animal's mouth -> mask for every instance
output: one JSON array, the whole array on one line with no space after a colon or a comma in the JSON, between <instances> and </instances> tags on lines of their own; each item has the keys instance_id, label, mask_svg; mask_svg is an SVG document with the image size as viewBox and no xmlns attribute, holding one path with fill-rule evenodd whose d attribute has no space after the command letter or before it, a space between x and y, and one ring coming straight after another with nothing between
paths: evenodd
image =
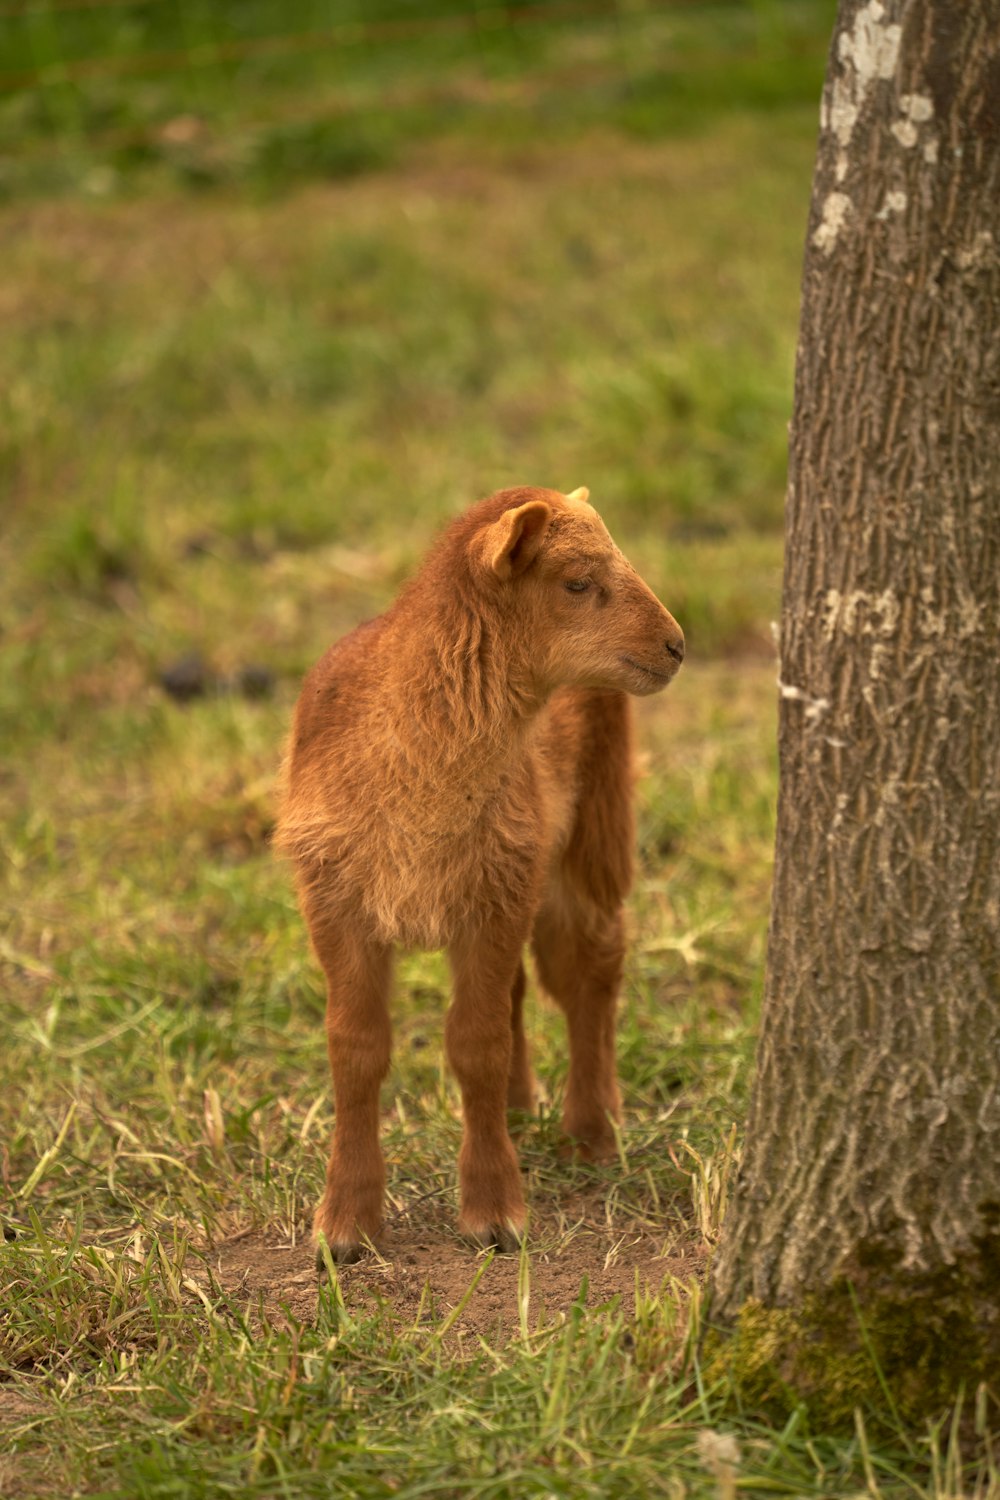
<instances>
[{"instance_id":1,"label":"animal's mouth","mask_svg":"<svg viewBox=\"0 0 1000 1500\"><path fill-rule=\"evenodd\" d=\"M671 681L676 672L676 668L664 671L644 665L629 656L625 656L621 659L628 665L639 672L651 681L661 685L666 685Z\"/></svg>"}]
</instances>

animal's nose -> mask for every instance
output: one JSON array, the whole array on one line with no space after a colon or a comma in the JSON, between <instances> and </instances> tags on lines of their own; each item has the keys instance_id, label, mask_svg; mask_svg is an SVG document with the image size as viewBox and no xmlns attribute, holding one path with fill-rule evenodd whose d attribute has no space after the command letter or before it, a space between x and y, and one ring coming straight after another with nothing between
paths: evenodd
<instances>
[{"instance_id":1,"label":"animal's nose","mask_svg":"<svg viewBox=\"0 0 1000 1500\"><path fill-rule=\"evenodd\" d=\"M678 630L676 637L671 637L667 639L666 644L667 653L679 664L683 661L685 653L685 644L683 634Z\"/></svg>"}]
</instances>

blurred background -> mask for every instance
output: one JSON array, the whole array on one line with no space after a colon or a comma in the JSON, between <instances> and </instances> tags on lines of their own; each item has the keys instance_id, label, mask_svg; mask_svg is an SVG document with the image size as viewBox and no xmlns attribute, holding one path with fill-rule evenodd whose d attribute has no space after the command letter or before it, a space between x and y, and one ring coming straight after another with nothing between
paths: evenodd
<instances>
[{"instance_id":1,"label":"blurred background","mask_svg":"<svg viewBox=\"0 0 1000 1500\"><path fill-rule=\"evenodd\" d=\"M443 517L501 484L588 485L612 528L648 558L698 653L761 650L774 612L800 253L832 0L734 0L723 4L590 0L494 6L447 0L0 0L0 223L3 243L0 452L4 529L17 537L18 573L94 600L190 575L205 554L257 559L339 543L349 579L404 572ZM164 649L187 645L185 627L162 620Z\"/></svg>"},{"instance_id":2,"label":"blurred background","mask_svg":"<svg viewBox=\"0 0 1000 1500\"><path fill-rule=\"evenodd\" d=\"M316 1043L322 999L287 877L268 849L277 766L301 675L336 635L385 606L445 518L501 485L587 486L619 542L686 629L688 662L670 692L642 704L639 857L621 1038L625 1093L664 1173L663 1119L711 1152L741 1116L766 926L775 787L771 624L779 609L782 512L801 254L833 0L547 0L501 6L439 0L0 0L0 984L10 1011L5 1052L14 1087L0 1102L3 1171L29 1180L37 1206L118 1215L102 1183L176 1218L305 1222L320 1174L329 1107L325 1056ZM455 1128L436 1037L449 978L440 959L415 954L400 965L399 1059L408 1103L397 1132L440 1124L442 1182L453 1168ZM68 1089L77 1109L72 1172L30 1175L61 1129ZM557 1099L566 1064L560 1023L545 1011L538 1070ZM126 1162L94 1122L108 1117L154 1143L149 1159ZM219 1100L243 1198L216 1131L205 1144L203 1098ZM148 1165L165 1138L197 1175ZM659 1224L669 1184L646 1205Z\"/></svg>"}]
</instances>

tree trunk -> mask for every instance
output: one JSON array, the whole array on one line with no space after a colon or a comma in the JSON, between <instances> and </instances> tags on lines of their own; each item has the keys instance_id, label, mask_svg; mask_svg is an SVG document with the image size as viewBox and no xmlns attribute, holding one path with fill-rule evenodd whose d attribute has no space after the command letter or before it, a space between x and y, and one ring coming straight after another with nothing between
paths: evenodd
<instances>
[{"instance_id":1,"label":"tree trunk","mask_svg":"<svg viewBox=\"0 0 1000 1500\"><path fill-rule=\"evenodd\" d=\"M742 1321L746 1360L761 1374L767 1362L747 1330L771 1336L770 1379L808 1385L801 1349L820 1350L824 1308L833 1344L862 1314L865 1348L883 1323L909 1394L942 1400L947 1386L1000 1372L1000 306L1000 0L842 0L829 62L806 251L788 492L780 677L780 780L775 875L762 1032L745 1157L714 1271L711 1318L725 1328ZM956 1357L932 1370L934 1339ZM766 1309L797 1310L798 1318L765 1318ZM813 1383L829 1379L816 1351Z\"/></svg>"}]
</instances>

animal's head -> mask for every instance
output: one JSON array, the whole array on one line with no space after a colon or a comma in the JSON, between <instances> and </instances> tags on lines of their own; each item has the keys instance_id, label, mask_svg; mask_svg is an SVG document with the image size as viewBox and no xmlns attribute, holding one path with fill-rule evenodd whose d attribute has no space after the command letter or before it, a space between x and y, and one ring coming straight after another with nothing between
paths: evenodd
<instances>
[{"instance_id":1,"label":"animal's head","mask_svg":"<svg viewBox=\"0 0 1000 1500\"><path fill-rule=\"evenodd\" d=\"M580 488L567 495L550 490L522 489L491 496L493 503L509 500L496 518L476 531L471 543L484 582L517 629L523 629L537 685L544 693L564 685L624 690L637 695L653 694L669 684L685 655L683 631L616 546L596 510L588 502L589 491Z\"/></svg>"}]
</instances>

